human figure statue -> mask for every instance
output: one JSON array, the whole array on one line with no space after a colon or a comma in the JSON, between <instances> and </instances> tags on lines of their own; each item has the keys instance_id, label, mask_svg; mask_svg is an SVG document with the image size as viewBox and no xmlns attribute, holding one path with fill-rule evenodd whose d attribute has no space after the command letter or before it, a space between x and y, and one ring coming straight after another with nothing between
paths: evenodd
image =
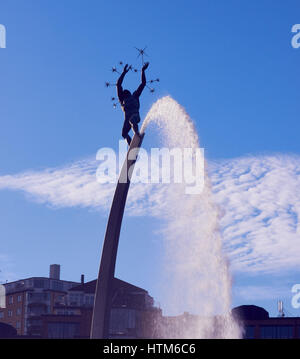
<instances>
[{"instance_id":1,"label":"human figure statue","mask_svg":"<svg viewBox=\"0 0 300 359\"><path fill-rule=\"evenodd\" d=\"M146 80L145 71L149 65L149 61L143 65L142 70L141 83L137 89L133 94L127 89L123 90L122 83L126 74L131 68L126 64L123 71L118 80L116 85L117 87L117 93L122 109L124 112L125 118L123 127L122 132L122 136L127 142L130 147L131 139L129 132L132 129L134 133L140 136L138 126L140 119L139 111L140 105L139 98L146 85Z\"/></svg>"}]
</instances>

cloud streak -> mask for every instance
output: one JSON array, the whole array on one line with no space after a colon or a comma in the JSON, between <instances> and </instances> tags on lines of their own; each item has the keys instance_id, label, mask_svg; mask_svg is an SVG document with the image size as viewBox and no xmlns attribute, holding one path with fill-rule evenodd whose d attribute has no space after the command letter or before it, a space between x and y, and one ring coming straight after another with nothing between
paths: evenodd
<instances>
[{"instance_id":1,"label":"cloud streak","mask_svg":"<svg viewBox=\"0 0 300 359\"><path fill-rule=\"evenodd\" d=\"M287 269L298 269L300 256L300 229L299 225L300 207L300 156L276 155L271 156L245 157L213 164L211 174L213 191L216 201L225 212L220 224L222 229L225 247L235 269L243 271L256 271L272 272Z\"/></svg>"},{"instance_id":2,"label":"cloud streak","mask_svg":"<svg viewBox=\"0 0 300 359\"><path fill-rule=\"evenodd\" d=\"M222 161L209 162L207 166L212 188L214 201L218 204L222 215L220 219L220 229L222 234L224 249L230 260L232 269L239 272L255 273L259 272L274 273L284 270L298 269L300 258L300 156L286 155L250 156ZM99 184L96 179L97 160L89 158L62 167L42 170L38 172L30 171L14 175L0 176L0 189L22 191L29 199L55 208L72 207L90 208L108 211L111 202L115 186L114 184ZM136 216L145 215L157 217L163 216L168 196L168 185L156 184L132 184L127 203L127 213Z\"/></svg>"},{"instance_id":3,"label":"cloud streak","mask_svg":"<svg viewBox=\"0 0 300 359\"><path fill-rule=\"evenodd\" d=\"M254 286L248 285L250 286L237 286L233 288L233 293L240 301L245 302L245 301L250 302L262 301L269 300L274 301L274 298L277 298L279 300L285 299L290 300L292 295L291 294L291 288L287 287L265 285L267 286Z\"/></svg>"},{"instance_id":4,"label":"cloud streak","mask_svg":"<svg viewBox=\"0 0 300 359\"><path fill-rule=\"evenodd\" d=\"M0 189L5 189L23 191L31 200L58 208L65 207L73 207L108 208L114 188L111 184L105 184L100 186L96 181L96 161L91 159L86 159L62 167L46 169L39 172L29 171L15 175L8 175L0 177Z\"/></svg>"}]
</instances>

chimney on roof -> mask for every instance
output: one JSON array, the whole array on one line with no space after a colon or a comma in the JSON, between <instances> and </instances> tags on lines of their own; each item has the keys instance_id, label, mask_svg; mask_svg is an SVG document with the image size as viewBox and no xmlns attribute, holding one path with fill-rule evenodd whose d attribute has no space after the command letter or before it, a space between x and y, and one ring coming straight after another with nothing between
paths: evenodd
<instances>
[{"instance_id":1,"label":"chimney on roof","mask_svg":"<svg viewBox=\"0 0 300 359\"><path fill-rule=\"evenodd\" d=\"M52 264L51 266L50 264L50 269L49 278L53 279L60 280L60 265L58 264Z\"/></svg>"},{"instance_id":2,"label":"chimney on roof","mask_svg":"<svg viewBox=\"0 0 300 359\"><path fill-rule=\"evenodd\" d=\"M85 284L84 283L84 274L81 274L81 285Z\"/></svg>"}]
</instances>

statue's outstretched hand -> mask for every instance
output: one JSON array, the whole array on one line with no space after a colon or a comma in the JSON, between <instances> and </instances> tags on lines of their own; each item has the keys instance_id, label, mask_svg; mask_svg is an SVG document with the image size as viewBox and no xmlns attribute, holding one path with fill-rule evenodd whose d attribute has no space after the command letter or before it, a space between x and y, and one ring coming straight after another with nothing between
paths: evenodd
<instances>
[{"instance_id":1,"label":"statue's outstretched hand","mask_svg":"<svg viewBox=\"0 0 300 359\"><path fill-rule=\"evenodd\" d=\"M142 70L144 71L148 68L149 64L149 62L147 62L143 65Z\"/></svg>"},{"instance_id":2,"label":"statue's outstretched hand","mask_svg":"<svg viewBox=\"0 0 300 359\"><path fill-rule=\"evenodd\" d=\"M129 67L127 63L124 68L123 72L126 73L129 71Z\"/></svg>"}]
</instances>

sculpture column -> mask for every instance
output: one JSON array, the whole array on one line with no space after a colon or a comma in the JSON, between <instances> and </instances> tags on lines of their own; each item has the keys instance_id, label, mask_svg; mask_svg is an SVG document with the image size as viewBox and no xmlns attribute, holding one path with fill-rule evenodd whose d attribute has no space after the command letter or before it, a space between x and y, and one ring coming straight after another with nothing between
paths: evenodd
<instances>
[{"instance_id":1,"label":"sculpture column","mask_svg":"<svg viewBox=\"0 0 300 359\"><path fill-rule=\"evenodd\" d=\"M112 292L115 269L119 239L122 221L131 177L138 153L144 137L144 134L140 136L134 135L120 174L113 200L108 220L105 237L103 245L102 254L96 288L90 338L95 339L104 339L109 337L109 329L110 315L112 303Z\"/></svg>"}]
</instances>

